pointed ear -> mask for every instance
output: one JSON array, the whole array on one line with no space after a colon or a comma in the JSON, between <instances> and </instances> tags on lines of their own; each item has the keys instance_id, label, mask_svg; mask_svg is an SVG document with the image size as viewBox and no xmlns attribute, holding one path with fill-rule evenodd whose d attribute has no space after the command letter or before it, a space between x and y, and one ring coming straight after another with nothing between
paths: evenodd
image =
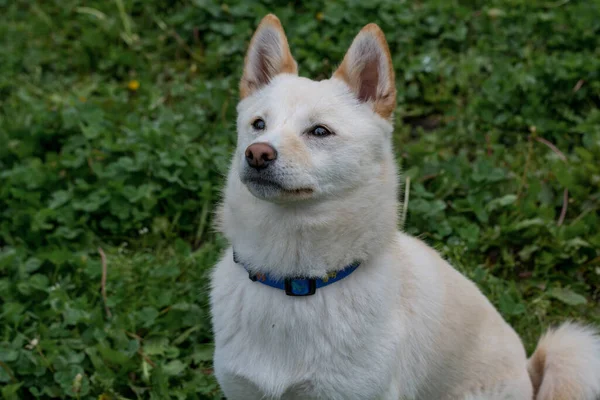
<instances>
[{"instance_id":1,"label":"pointed ear","mask_svg":"<svg viewBox=\"0 0 600 400\"><path fill-rule=\"evenodd\" d=\"M371 23L365 26L354 39L341 64L333 76L346 82L357 97L362 102L372 102L374 111L384 118L390 119L395 108L396 98L395 77L390 52L382 30L375 24Z\"/></svg>"},{"instance_id":2,"label":"pointed ear","mask_svg":"<svg viewBox=\"0 0 600 400\"><path fill-rule=\"evenodd\" d=\"M280 21L275 15L269 14L263 18L252 38L245 59L244 71L240 83L240 97L243 99L269 83L272 78L281 73L297 74L297 64L291 54L286 36Z\"/></svg>"}]
</instances>

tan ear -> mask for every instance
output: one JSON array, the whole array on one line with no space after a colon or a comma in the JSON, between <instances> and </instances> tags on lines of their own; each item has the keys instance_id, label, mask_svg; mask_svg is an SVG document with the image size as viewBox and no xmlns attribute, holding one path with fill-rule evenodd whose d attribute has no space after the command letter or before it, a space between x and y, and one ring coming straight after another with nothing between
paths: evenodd
<instances>
[{"instance_id":1,"label":"tan ear","mask_svg":"<svg viewBox=\"0 0 600 400\"><path fill-rule=\"evenodd\" d=\"M269 83L272 78L277 75L283 73L297 74L297 64L291 54L286 36L280 21L274 14L267 14L262 20L254 34L250 43L245 59L244 71L240 83L240 97L243 99Z\"/></svg>"},{"instance_id":2,"label":"tan ear","mask_svg":"<svg viewBox=\"0 0 600 400\"><path fill-rule=\"evenodd\" d=\"M365 26L354 39L341 64L332 76L346 82L361 102L372 102L374 111L386 119L390 119L396 105L396 93L394 72L390 53L383 31L375 24L371 23Z\"/></svg>"}]
</instances>

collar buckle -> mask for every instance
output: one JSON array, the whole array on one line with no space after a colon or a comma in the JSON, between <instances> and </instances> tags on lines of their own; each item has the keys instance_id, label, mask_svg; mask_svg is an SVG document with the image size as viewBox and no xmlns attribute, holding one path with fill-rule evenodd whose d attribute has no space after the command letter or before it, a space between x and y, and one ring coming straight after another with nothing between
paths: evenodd
<instances>
[{"instance_id":1,"label":"collar buckle","mask_svg":"<svg viewBox=\"0 0 600 400\"><path fill-rule=\"evenodd\" d=\"M316 279L303 278L295 279L288 278L284 280L284 287L286 295L291 296L297 297L314 295L316 292Z\"/></svg>"}]
</instances>

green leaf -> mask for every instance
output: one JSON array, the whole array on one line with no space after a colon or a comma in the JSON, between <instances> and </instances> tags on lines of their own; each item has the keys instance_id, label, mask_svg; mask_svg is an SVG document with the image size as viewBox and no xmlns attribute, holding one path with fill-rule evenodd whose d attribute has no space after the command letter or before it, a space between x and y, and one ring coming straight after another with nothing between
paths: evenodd
<instances>
[{"instance_id":1,"label":"green leaf","mask_svg":"<svg viewBox=\"0 0 600 400\"><path fill-rule=\"evenodd\" d=\"M127 355L121 352L108 347L99 344L96 348L97 348L98 352L102 358L111 363L117 365L122 365L128 362L131 359Z\"/></svg>"},{"instance_id":2,"label":"green leaf","mask_svg":"<svg viewBox=\"0 0 600 400\"><path fill-rule=\"evenodd\" d=\"M0 344L0 361L7 362L12 362L16 360L19 354L17 350L15 349L10 348L8 344Z\"/></svg>"},{"instance_id":3,"label":"green leaf","mask_svg":"<svg viewBox=\"0 0 600 400\"><path fill-rule=\"evenodd\" d=\"M486 209L491 212L499 208L514 204L517 200L517 196L513 194L508 194L506 195L501 197L493 200L489 202L486 206Z\"/></svg>"},{"instance_id":4,"label":"green leaf","mask_svg":"<svg viewBox=\"0 0 600 400\"><path fill-rule=\"evenodd\" d=\"M572 306L576 306L583 305L587 303L587 299L583 296L567 288L553 288L548 291L548 293L550 296L568 305Z\"/></svg>"},{"instance_id":5,"label":"green leaf","mask_svg":"<svg viewBox=\"0 0 600 400\"><path fill-rule=\"evenodd\" d=\"M194 349L192 356L193 361L196 363L210 361L212 361L214 354L214 344L203 344L201 345L197 345Z\"/></svg>"},{"instance_id":6,"label":"green leaf","mask_svg":"<svg viewBox=\"0 0 600 400\"><path fill-rule=\"evenodd\" d=\"M163 366L163 370L165 374L171 376L175 376L180 374L187 368L185 364L184 364L179 360L173 360Z\"/></svg>"},{"instance_id":7,"label":"green leaf","mask_svg":"<svg viewBox=\"0 0 600 400\"><path fill-rule=\"evenodd\" d=\"M75 308L69 304L67 304L63 313L64 321L67 326L71 325L75 325L80 322L86 321L89 317L89 313L87 311L77 308Z\"/></svg>"},{"instance_id":8,"label":"green leaf","mask_svg":"<svg viewBox=\"0 0 600 400\"><path fill-rule=\"evenodd\" d=\"M137 315L137 319L142 325L147 327L152 325L156 319L159 315L159 313L155 308L151 307L143 307L141 310L136 313Z\"/></svg>"},{"instance_id":9,"label":"green leaf","mask_svg":"<svg viewBox=\"0 0 600 400\"><path fill-rule=\"evenodd\" d=\"M177 346L184 342L191 334L201 328L199 325L197 325L187 329L181 334L176 338L173 340L172 345Z\"/></svg>"},{"instance_id":10,"label":"green leaf","mask_svg":"<svg viewBox=\"0 0 600 400\"><path fill-rule=\"evenodd\" d=\"M509 315L520 315L525 312L525 308L524 304L515 301L511 295L505 293L500 296L499 303L499 307L502 313Z\"/></svg>"},{"instance_id":11,"label":"green leaf","mask_svg":"<svg viewBox=\"0 0 600 400\"><path fill-rule=\"evenodd\" d=\"M72 193L69 191L64 190L60 190L58 191L57 191L52 194L52 198L48 206L51 209L56 209L62 206L68 202L72 197Z\"/></svg>"},{"instance_id":12,"label":"green leaf","mask_svg":"<svg viewBox=\"0 0 600 400\"><path fill-rule=\"evenodd\" d=\"M144 341L144 350L145 354L150 355L160 355L164 354L166 350L169 345L168 339L164 337L157 337L153 338L150 338Z\"/></svg>"},{"instance_id":13,"label":"green leaf","mask_svg":"<svg viewBox=\"0 0 600 400\"><path fill-rule=\"evenodd\" d=\"M17 253L15 249L10 247L7 247L3 249L0 248L0 270L2 270L6 268L13 263L13 262L16 258Z\"/></svg>"},{"instance_id":14,"label":"green leaf","mask_svg":"<svg viewBox=\"0 0 600 400\"><path fill-rule=\"evenodd\" d=\"M29 273L33 272L39 269L42 263L42 261L34 257L30 257L26 262L24 266L25 271Z\"/></svg>"},{"instance_id":15,"label":"green leaf","mask_svg":"<svg viewBox=\"0 0 600 400\"><path fill-rule=\"evenodd\" d=\"M515 224L512 228L514 230L521 230L532 227L537 226L542 226L548 224L546 223L548 222L541 218L533 218L531 219L523 220Z\"/></svg>"},{"instance_id":16,"label":"green leaf","mask_svg":"<svg viewBox=\"0 0 600 400\"><path fill-rule=\"evenodd\" d=\"M4 400L16 400L20 398L17 394L19 390L23 385L24 384L22 381L21 383L17 383L5 385L2 389L1 392Z\"/></svg>"}]
</instances>

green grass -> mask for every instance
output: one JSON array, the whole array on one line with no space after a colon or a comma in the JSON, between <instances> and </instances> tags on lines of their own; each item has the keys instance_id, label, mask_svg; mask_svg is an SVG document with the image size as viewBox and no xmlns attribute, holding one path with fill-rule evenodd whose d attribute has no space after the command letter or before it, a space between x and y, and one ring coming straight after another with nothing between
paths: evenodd
<instances>
[{"instance_id":1,"label":"green grass","mask_svg":"<svg viewBox=\"0 0 600 400\"><path fill-rule=\"evenodd\" d=\"M212 214L235 141L235 104L244 51L254 27L263 15L273 11L282 19L302 75L318 79L329 76L362 25L374 20L386 31L394 60L398 89L395 144L404 175L412 180L406 230L425 239L479 286L523 337L529 351L547 325L570 318L600 323L600 4L597 0L545 1L514 0L494 1L347 1L263 2L184 0L167 2L146 0L32 1L0 0L0 215L0 386L4 399L57 398L108 399L208 399L221 397L210 369L212 352L206 274L226 243L212 230ZM106 305L101 292L102 264L98 247L107 255Z\"/></svg>"}]
</instances>

